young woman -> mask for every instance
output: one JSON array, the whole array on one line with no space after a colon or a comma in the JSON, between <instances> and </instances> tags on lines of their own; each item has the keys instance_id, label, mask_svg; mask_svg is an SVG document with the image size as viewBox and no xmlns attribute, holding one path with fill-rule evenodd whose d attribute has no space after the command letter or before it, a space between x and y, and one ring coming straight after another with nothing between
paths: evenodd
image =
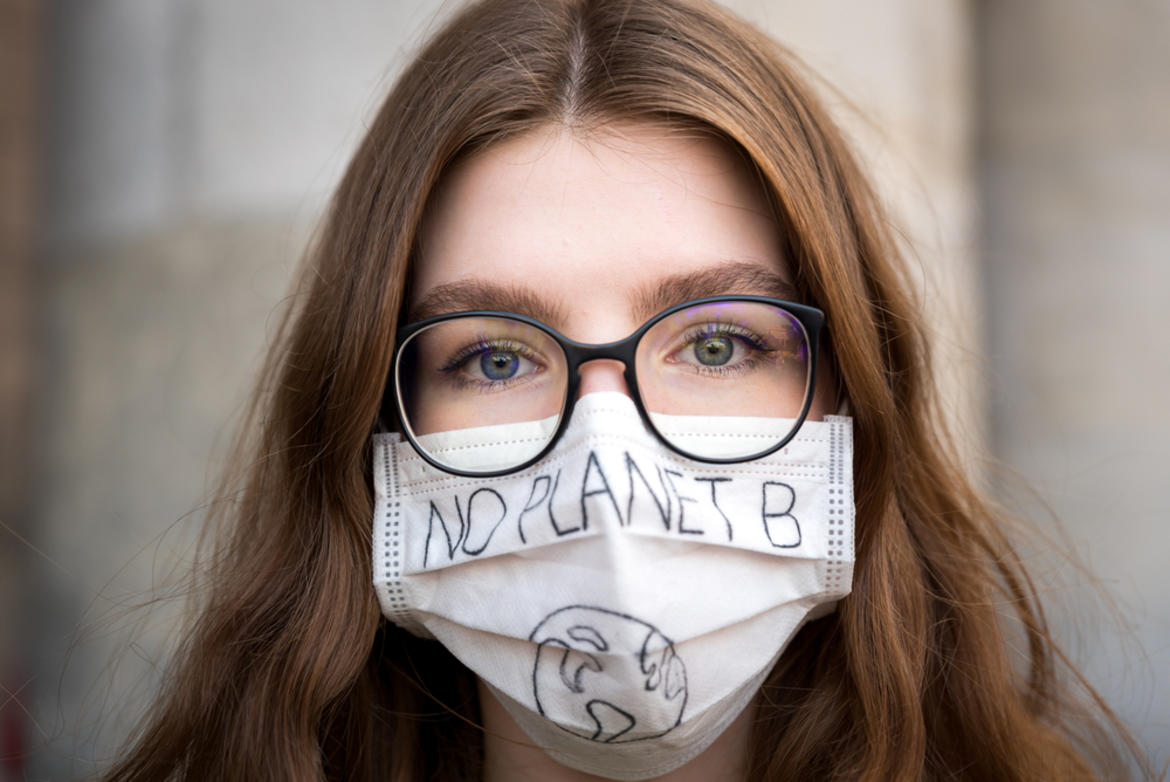
<instances>
[{"instance_id":1,"label":"young woman","mask_svg":"<svg viewBox=\"0 0 1170 782\"><path fill-rule=\"evenodd\" d=\"M778 46L715 6L686 0L491 0L466 8L428 44L391 92L342 181L255 403L252 432L218 502L223 523L202 606L163 695L110 780L212 779L497 780L1080 779L1124 776L1126 735L1088 689L1087 707L1066 688L1031 585L991 509L963 477L932 396L922 327L878 204L835 128Z\"/></svg>"}]
</instances>

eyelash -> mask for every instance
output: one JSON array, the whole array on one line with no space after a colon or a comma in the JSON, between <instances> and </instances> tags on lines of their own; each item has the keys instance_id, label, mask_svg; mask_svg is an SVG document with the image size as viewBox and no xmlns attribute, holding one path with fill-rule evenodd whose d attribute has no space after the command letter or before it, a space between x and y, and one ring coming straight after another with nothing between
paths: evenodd
<instances>
[{"instance_id":1,"label":"eyelash","mask_svg":"<svg viewBox=\"0 0 1170 782\"><path fill-rule=\"evenodd\" d=\"M492 381L466 377L458 372L469 360L486 352L495 351L513 352L530 361L539 368L541 365L536 360L536 354L523 344L511 341L482 337L461 349L438 370L448 376L459 388L502 389L510 387L516 383L526 382L539 371L514 378Z\"/></svg>"},{"instance_id":2,"label":"eyelash","mask_svg":"<svg viewBox=\"0 0 1170 782\"><path fill-rule=\"evenodd\" d=\"M723 375L743 372L755 368L764 360L763 356L770 356L778 351L769 347L757 334L737 324L715 322L692 328L683 334L681 341L684 347L694 344L697 340L718 336L728 336L741 338L754 352L732 368L695 365L695 370L703 374Z\"/></svg>"}]
</instances>

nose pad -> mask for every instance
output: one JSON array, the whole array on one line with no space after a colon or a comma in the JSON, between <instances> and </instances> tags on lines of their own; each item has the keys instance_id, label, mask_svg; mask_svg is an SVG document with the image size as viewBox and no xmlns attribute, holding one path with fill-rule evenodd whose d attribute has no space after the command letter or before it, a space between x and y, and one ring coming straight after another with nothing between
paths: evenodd
<instances>
[{"instance_id":1,"label":"nose pad","mask_svg":"<svg viewBox=\"0 0 1170 782\"><path fill-rule=\"evenodd\" d=\"M627 395L631 395L624 378L624 363L613 359L596 359L582 364L579 369L580 381L578 389L578 399L589 393L605 391L617 391Z\"/></svg>"}]
</instances>

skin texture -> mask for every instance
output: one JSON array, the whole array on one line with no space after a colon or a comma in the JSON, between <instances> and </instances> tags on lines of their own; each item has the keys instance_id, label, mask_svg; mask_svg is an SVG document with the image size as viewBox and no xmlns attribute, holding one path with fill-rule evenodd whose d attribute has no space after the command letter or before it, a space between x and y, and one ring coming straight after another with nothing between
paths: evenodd
<instances>
[{"instance_id":1,"label":"skin texture","mask_svg":"<svg viewBox=\"0 0 1170 782\"><path fill-rule=\"evenodd\" d=\"M725 145L711 138L674 134L655 126L621 125L587 133L556 125L493 146L461 163L448 173L428 211L412 295L415 316L481 307L474 285L493 286L514 309L541 319L574 340L601 343L625 337L666 304L663 291L677 290L682 299L725 293L780 295L793 278L783 256L782 236L761 189L745 165ZM487 780L585 780L594 778L560 766L533 745L492 696L481 686ZM706 752L662 780L742 780L753 707L749 707ZM618 361L599 360L582 366L580 393L627 391ZM810 417L818 420L831 405L831 386L822 375ZM689 275L704 275L704 290L685 292L676 283Z\"/></svg>"}]
</instances>

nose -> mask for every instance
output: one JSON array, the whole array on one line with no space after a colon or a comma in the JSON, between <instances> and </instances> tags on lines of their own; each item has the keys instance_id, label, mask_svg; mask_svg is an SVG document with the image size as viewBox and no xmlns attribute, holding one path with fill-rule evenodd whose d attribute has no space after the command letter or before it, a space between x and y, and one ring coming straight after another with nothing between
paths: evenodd
<instances>
[{"instance_id":1,"label":"nose","mask_svg":"<svg viewBox=\"0 0 1170 782\"><path fill-rule=\"evenodd\" d=\"M630 395L623 373L625 365L620 361L612 359L596 359L583 363L579 368L580 381L578 389L578 400L585 394L602 391L616 391Z\"/></svg>"}]
</instances>

